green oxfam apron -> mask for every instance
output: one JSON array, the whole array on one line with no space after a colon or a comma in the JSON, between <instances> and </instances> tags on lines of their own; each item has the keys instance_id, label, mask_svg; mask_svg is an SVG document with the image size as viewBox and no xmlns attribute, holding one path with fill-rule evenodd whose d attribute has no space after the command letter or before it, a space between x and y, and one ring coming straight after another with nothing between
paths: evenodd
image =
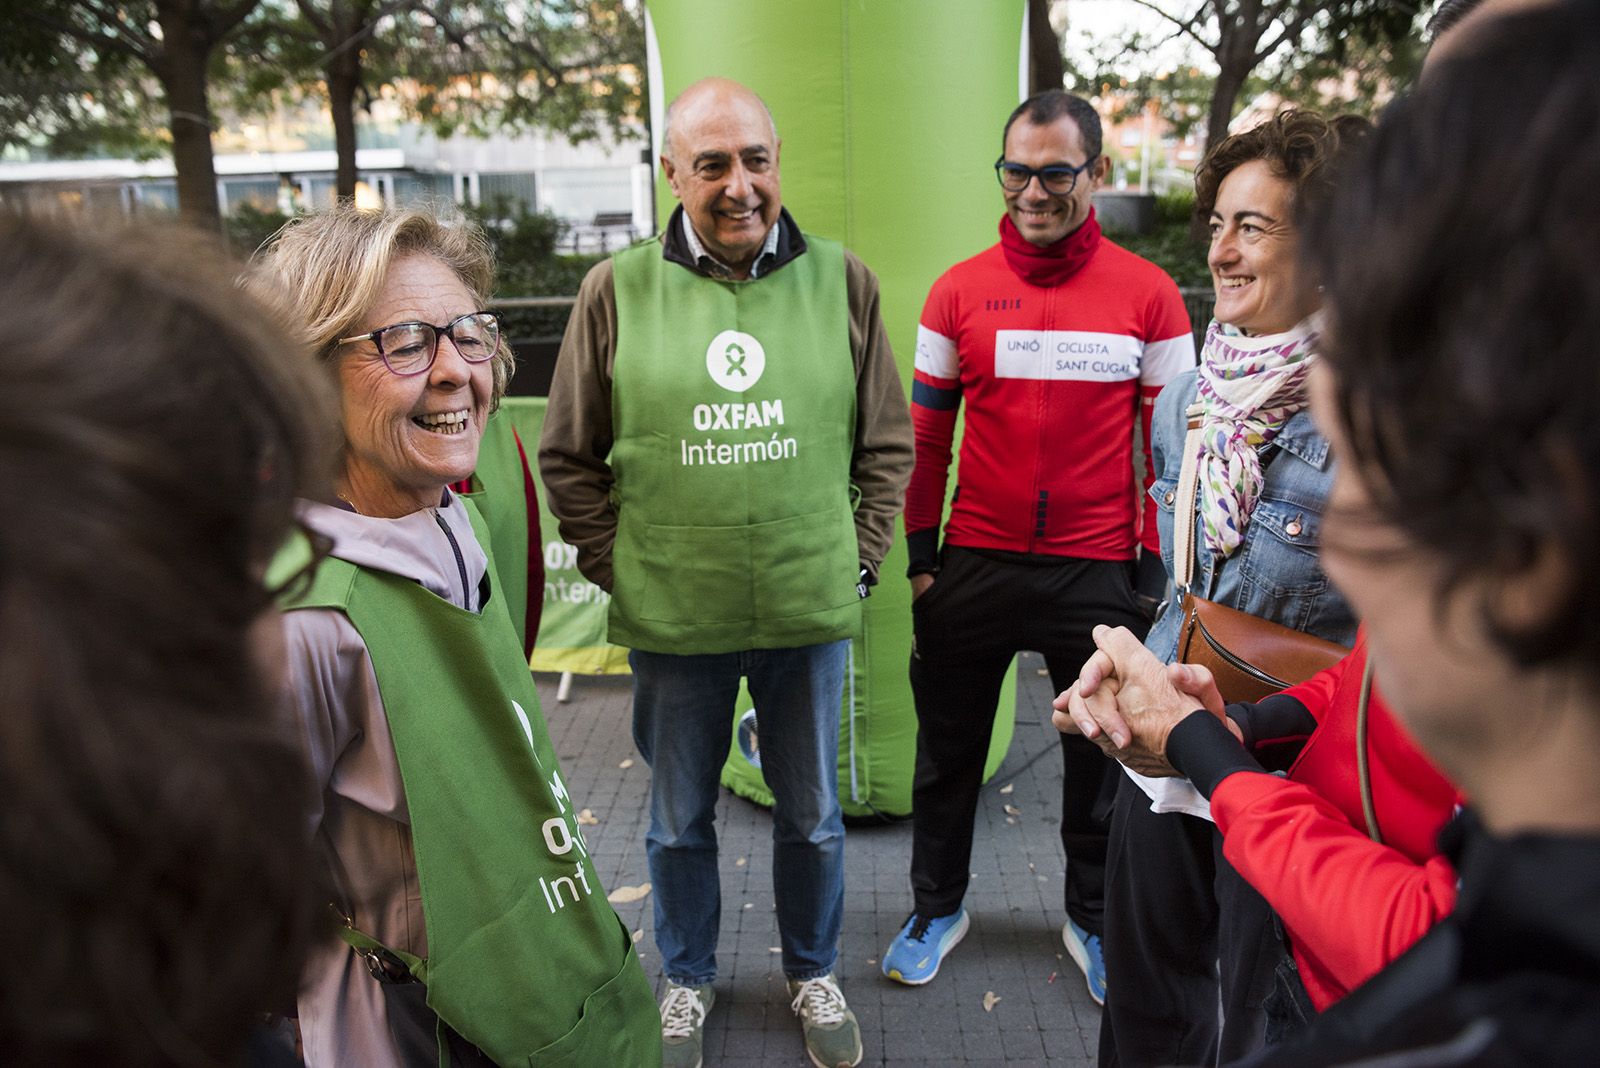
<instances>
[{"instance_id":1,"label":"green oxfam apron","mask_svg":"<svg viewBox=\"0 0 1600 1068\"><path fill-rule=\"evenodd\" d=\"M457 608L411 580L331 558L321 565L311 589L287 608L333 608L344 612L362 637L372 660L403 779L430 953L422 962L397 953L427 985L427 1004L447 1023L501 1065L610 1067L660 1064L660 1018L628 932L613 911L592 865L543 720L532 678L498 594L479 615ZM476 532L488 551L487 531L471 502L465 504Z\"/></svg>"},{"instance_id":2,"label":"green oxfam apron","mask_svg":"<svg viewBox=\"0 0 1600 1068\"><path fill-rule=\"evenodd\" d=\"M493 570L494 589L508 610L522 648L527 649L526 632L528 595L529 517L522 459L509 415L503 411L498 411L487 420L481 442L477 466L470 480L471 490L463 496L473 501L486 523L494 549L491 559L499 561Z\"/></svg>"},{"instance_id":3,"label":"green oxfam apron","mask_svg":"<svg viewBox=\"0 0 1600 1068\"><path fill-rule=\"evenodd\" d=\"M751 281L712 280L662 258L659 241L638 245L614 257L618 328L612 394L614 442L609 462L614 472L618 517L608 638L613 643L650 651L685 654L791 647L851 637L859 628L858 554L850 479L855 427L855 377L842 245L806 234L808 251L767 276Z\"/></svg>"}]
</instances>

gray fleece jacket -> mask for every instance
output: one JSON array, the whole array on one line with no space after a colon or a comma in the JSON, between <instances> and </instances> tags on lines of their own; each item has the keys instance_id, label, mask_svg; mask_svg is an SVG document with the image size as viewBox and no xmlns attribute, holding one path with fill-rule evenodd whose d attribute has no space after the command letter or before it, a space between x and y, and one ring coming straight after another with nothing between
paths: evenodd
<instances>
[{"instance_id":1,"label":"gray fleece jacket","mask_svg":"<svg viewBox=\"0 0 1600 1068\"><path fill-rule=\"evenodd\" d=\"M346 616L333 610L307 609L283 614L287 669L283 693L284 709L300 730L318 791L312 807L312 833L326 862L337 902L361 929L390 946L425 956L427 950L420 896L401 776L373 668L363 641ZM326 504L303 502L300 514L313 529L334 539L334 557L412 579L458 607L479 612L487 562L460 499L447 492L444 504L397 519L372 518ZM360 1065L366 1068L404 1068L389 1035L382 989L346 944L336 936L312 949L297 1007L308 1068ZM437 517L448 525L461 554L461 564Z\"/></svg>"}]
</instances>

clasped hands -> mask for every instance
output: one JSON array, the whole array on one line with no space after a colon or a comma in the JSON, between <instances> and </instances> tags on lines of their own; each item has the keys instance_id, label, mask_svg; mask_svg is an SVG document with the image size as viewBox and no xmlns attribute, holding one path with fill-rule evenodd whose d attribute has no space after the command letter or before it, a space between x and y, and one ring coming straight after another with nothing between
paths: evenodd
<instances>
[{"instance_id":1,"label":"clasped hands","mask_svg":"<svg viewBox=\"0 0 1600 1068\"><path fill-rule=\"evenodd\" d=\"M1224 704L1210 671L1201 666L1182 664L1163 665L1127 628L1095 626L1092 637L1098 649L1082 668L1078 682L1054 699L1052 723L1063 733L1078 733L1097 744L1105 753L1136 772L1153 777L1179 776L1166 757L1166 742L1174 726L1199 708L1221 718L1238 737L1242 732L1224 714Z\"/></svg>"}]
</instances>

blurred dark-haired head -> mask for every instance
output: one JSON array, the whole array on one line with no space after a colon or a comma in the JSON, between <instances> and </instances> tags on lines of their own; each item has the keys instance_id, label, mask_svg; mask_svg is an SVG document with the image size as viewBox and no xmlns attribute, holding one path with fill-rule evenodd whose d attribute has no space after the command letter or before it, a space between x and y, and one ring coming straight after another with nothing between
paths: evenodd
<instances>
[{"instance_id":1,"label":"blurred dark-haired head","mask_svg":"<svg viewBox=\"0 0 1600 1068\"><path fill-rule=\"evenodd\" d=\"M297 741L272 715L276 671L256 637L269 602L261 574L293 526L292 501L326 476L331 420L324 377L263 307L229 283L236 269L207 247L174 234L86 233L19 217L0 216L0 331L6 338L7 399L0 425L0 481L13 514L0 531L0 943L6 947L6 978L0 986L0 1044L18 1064L232 1064L257 1013L288 1003L315 912L304 810L308 794Z\"/></svg>"},{"instance_id":2,"label":"blurred dark-haired head","mask_svg":"<svg viewBox=\"0 0 1600 1068\"><path fill-rule=\"evenodd\" d=\"M1439 600L1454 590L1474 589L1477 621L1499 649L1527 669L1567 666L1591 675L1600 663L1600 503L1595 492L1600 453L1600 196L1600 7L1564 2L1507 15L1434 67L1415 92L1390 107L1361 160L1339 176L1331 202L1308 220L1307 251L1326 288L1331 327L1323 351L1334 382L1329 394L1350 469L1362 482L1376 517L1437 562ZM1506 595L1542 575L1560 577L1533 601Z\"/></svg>"}]
</instances>

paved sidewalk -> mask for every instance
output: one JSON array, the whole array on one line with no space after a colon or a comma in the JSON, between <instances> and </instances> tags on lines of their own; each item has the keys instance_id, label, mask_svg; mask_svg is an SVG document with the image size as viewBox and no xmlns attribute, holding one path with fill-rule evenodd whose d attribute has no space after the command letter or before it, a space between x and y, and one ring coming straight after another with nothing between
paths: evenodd
<instances>
[{"instance_id":1,"label":"paved sidewalk","mask_svg":"<svg viewBox=\"0 0 1600 1068\"><path fill-rule=\"evenodd\" d=\"M1092 1065L1100 1014L1062 946L1063 855L1058 835L1061 771L1057 734L1048 722L1051 690L1040 656L1024 653L1020 666L1017 725L1011 751L981 795L968 906L973 928L929 985L911 989L881 977L878 958L909 912L910 823L848 827L846 852L846 898L839 977L862 1026L866 1066ZM757 1068L810 1065L788 999L778 954L771 880L771 822L766 810L724 791L717 811L723 903L716 1004L706 1024L706 1068ZM566 705L555 702L556 676L538 675L541 702L575 802L598 821L584 828L596 866L609 891L649 881L644 851L649 771L632 747L630 679L577 677ZM659 990L663 982L653 940L649 896L615 907L638 936L644 967Z\"/></svg>"}]
</instances>

